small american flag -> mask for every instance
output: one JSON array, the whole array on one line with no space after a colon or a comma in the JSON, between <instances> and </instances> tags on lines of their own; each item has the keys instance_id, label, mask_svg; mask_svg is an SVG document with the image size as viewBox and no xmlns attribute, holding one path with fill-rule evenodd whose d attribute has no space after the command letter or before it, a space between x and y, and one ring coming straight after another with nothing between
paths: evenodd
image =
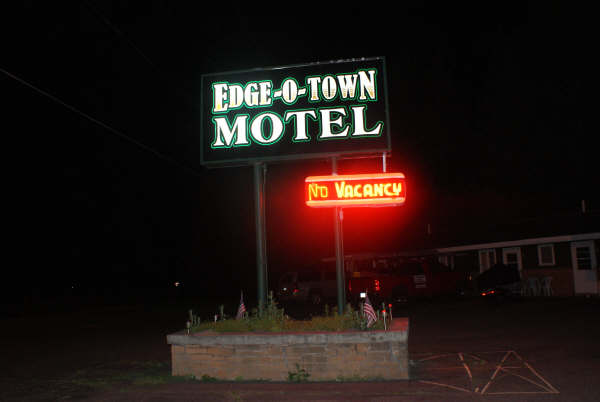
<instances>
[{"instance_id":1,"label":"small american flag","mask_svg":"<svg viewBox=\"0 0 600 402\"><path fill-rule=\"evenodd\" d=\"M244 317L244 313L246 313L246 309L243 300L243 291L241 294L240 305L239 305L236 317L238 320L243 318Z\"/></svg>"},{"instance_id":2,"label":"small american flag","mask_svg":"<svg viewBox=\"0 0 600 402\"><path fill-rule=\"evenodd\" d=\"M375 312L368 297L367 293L365 297L365 302L363 306L363 313L366 315L367 319L367 328L371 326L377 321L377 317Z\"/></svg>"}]
</instances>

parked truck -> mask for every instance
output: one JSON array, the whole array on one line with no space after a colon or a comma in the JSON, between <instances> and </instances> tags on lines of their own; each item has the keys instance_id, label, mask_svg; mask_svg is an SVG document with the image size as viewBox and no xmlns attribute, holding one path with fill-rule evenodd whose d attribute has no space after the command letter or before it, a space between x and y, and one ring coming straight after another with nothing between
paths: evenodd
<instances>
[{"instance_id":1,"label":"parked truck","mask_svg":"<svg viewBox=\"0 0 600 402\"><path fill-rule=\"evenodd\" d=\"M287 272L280 278L277 289L277 299L283 302L308 302L315 305L335 299L337 294L336 279L336 275L335 271L329 270L318 270L313 268L299 271Z\"/></svg>"},{"instance_id":2,"label":"parked truck","mask_svg":"<svg viewBox=\"0 0 600 402\"><path fill-rule=\"evenodd\" d=\"M347 279L348 285L348 292L351 300L354 304L360 300L361 294L368 293L370 301L379 305L383 302L388 303L400 303L421 297L428 297L460 294L467 282L465 273L453 271L433 258L428 259L422 258L413 258L391 257L393 258L376 259L363 263L354 264L353 270L349 274Z\"/></svg>"}]
</instances>

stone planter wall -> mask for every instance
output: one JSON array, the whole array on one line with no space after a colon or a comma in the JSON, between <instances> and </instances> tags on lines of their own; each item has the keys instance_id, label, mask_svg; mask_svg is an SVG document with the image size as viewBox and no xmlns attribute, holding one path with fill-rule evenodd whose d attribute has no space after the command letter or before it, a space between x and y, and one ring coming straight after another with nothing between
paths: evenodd
<instances>
[{"instance_id":1,"label":"stone planter wall","mask_svg":"<svg viewBox=\"0 0 600 402\"><path fill-rule=\"evenodd\" d=\"M167 335L167 342L171 347L173 375L193 375L198 378L206 375L220 379L268 380L283 381L288 379L288 372L297 373L299 367L310 374L309 380L334 380L342 378L356 378L408 379L408 318L395 318L389 331L312 332L308 333L242 333L228 334L204 333L187 335L183 332Z\"/></svg>"}]
</instances>

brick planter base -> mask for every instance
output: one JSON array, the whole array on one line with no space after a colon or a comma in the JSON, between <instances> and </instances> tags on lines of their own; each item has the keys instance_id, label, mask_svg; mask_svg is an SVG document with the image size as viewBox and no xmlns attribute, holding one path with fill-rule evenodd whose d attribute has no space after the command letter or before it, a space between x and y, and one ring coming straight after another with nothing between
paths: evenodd
<instances>
[{"instance_id":1,"label":"brick planter base","mask_svg":"<svg viewBox=\"0 0 600 402\"><path fill-rule=\"evenodd\" d=\"M171 345L172 375L191 375L200 378L204 375L226 380L242 379L247 380L267 380L282 381L288 379L288 373L298 373L298 367L310 374L308 380L330 380L356 378L408 379L408 318L395 318L389 331L308 332L304 333L262 333L208 334L204 333L187 335L183 332L167 335L167 343Z\"/></svg>"}]
</instances>

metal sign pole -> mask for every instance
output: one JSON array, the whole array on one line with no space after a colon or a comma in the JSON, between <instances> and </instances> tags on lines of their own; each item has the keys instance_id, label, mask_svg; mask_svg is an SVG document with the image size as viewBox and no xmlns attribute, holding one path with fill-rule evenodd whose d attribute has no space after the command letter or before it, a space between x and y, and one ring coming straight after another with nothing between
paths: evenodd
<instances>
[{"instance_id":1,"label":"metal sign pole","mask_svg":"<svg viewBox=\"0 0 600 402\"><path fill-rule=\"evenodd\" d=\"M263 266L264 288L264 299L266 302L268 293L269 285L268 273L267 238L266 213L266 189L267 167L267 163L263 163L262 168L263 166L262 173L263 173L262 180L262 212L263 210L262 219L262 224L263 232L262 236L263 246Z\"/></svg>"},{"instance_id":2,"label":"metal sign pole","mask_svg":"<svg viewBox=\"0 0 600 402\"><path fill-rule=\"evenodd\" d=\"M345 286L344 269L345 261L343 243L343 227L342 223L343 217L343 211L341 207L335 207L334 212L335 246L336 258L336 268L337 290L337 295L338 313L343 315L344 311L346 297L345 292ZM332 157L332 174L337 176L337 161L336 157Z\"/></svg>"},{"instance_id":3,"label":"metal sign pole","mask_svg":"<svg viewBox=\"0 0 600 402\"><path fill-rule=\"evenodd\" d=\"M338 310L339 314L343 314L346 300L345 287L345 274L344 270L345 262L343 242L343 209L337 206L334 211L335 217L335 232L336 254L336 268L337 290L337 296Z\"/></svg>"},{"instance_id":4,"label":"metal sign pole","mask_svg":"<svg viewBox=\"0 0 600 402\"><path fill-rule=\"evenodd\" d=\"M266 169L260 161L253 165L254 179L255 213L256 245L257 286L258 295L258 307L261 314L266 303L266 250L265 214L265 204L264 179Z\"/></svg>"}]
</instances>

